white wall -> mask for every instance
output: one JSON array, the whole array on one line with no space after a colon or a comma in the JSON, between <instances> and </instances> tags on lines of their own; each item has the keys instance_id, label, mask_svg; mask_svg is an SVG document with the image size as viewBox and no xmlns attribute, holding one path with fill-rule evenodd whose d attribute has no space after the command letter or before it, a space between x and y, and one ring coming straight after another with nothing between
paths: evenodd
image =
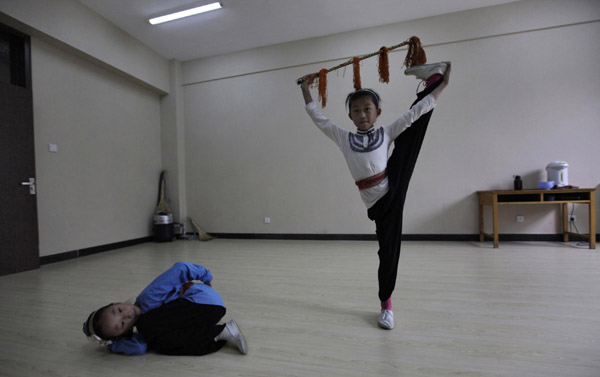
<instances>
[{"instance_id":1,"label":"white wall","mask_svg":"<svg viewBox=\"0 0 600 377\"><path fill-rule=\"evenodd\" d=\"M113 73L37 39L32 40L32 65L35 137L36 149L36 169L38 185L38 213L41 256L145 237L150 234L150 226L158 190L158 178L161 167L160 100L157 94L137 84L122 79ZM49 152L48 144L58 145L58 153Z\"/></svg>"},{"instance_id":2,"label":"white wall","mask_svg":"<svg viewBox=\"0 0 600 377\"><path fill-rule=\"evenodd\" d=\"M365 54L417 34L425 44L429 61L452 60L453 68L452 81L434 113L408 195L404 231L408 234L477 234L476 190L511 188L513 174L522 174L529 189L545 178L544 168L550 160L568 160L570 184L593 188L600 184L598 161L600 78L596 63L600 53L597 37L600 33L600 7L597 1L550 1L532 0L258 49L183 64L188 212L206 231L232 233L373 233L374 225L369 221L341 155L333 143L318 131L304 112L301 94L294 80L304 74L335 65L351 56ZM417 81L402 75L403 51L391 55L391 83L386 86L377 82L376 59L365 60L362 69L363 86L376 88L384 99L381 125L400 115L413 100ZM501 212L503 233L557 233L558 224L554 207L517 207ZM325 113L341 125L351 127L343 107L344 96L352 90L351 70L328 75L329 100ZM587 215L582 206L576 208L580 230L587 227ZM526 216L526 223L515 224L514 217L518 214ZM271 224L264 225L264 217L271 217ZM340 60L310 64L330 59Z\"/></svg>"},{"instance_id":3,"label":"white wall","mask_svg":"<svg viewBox=\"0 0 600 377\"><path fill-rule=\"evenodd\" d=\"M162 168L167 171L166 186L167 189L166 196L175 221L184 222L187 212L185 184L184 128L183 91L181 84L181 63L175 60L171 60L169 67L171 80L169 90L169 94L161 98L161 106L160 110L161 118L161 134Z\"/></svg>"},{"instance_id":4,"label":"white wall","mask_svg":"<svg viewBox=\"0 0 600 377\"><path fill-rule=\"evenodd\" d=\"M177 105L169 94L171 81L168 61L77 1L71 0L0 0L0 21L32 36L32 70L38 206L39 246L40 257L145 237L151 234L152 215L156 204L159 174L162 168L162 148L166 149L164 164L170 167L178 152L169 150L173 145L160 134L178 126ZM58 145L58 153L48 152L48 144Z\"/></svg>"}]
</instances>

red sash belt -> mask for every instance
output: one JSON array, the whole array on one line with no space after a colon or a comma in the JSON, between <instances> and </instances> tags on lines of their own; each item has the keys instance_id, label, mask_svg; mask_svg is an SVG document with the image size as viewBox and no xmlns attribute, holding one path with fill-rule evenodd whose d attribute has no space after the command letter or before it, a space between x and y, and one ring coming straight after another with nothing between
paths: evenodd
<instances>
[{"instance_id":1,"label":"red sash belt","mask_svg":"<svg viewBox=\"0 0 600 377\"><path fill-rule=\"evenodd\" d=\"M375 175L356 182L355 183L359 190L362 190L367 189L373 187L377 185L383 181L387 175L386 169L380 173Z\"/></svg>"},{"instance_id":2,"label":"red sash belt","mask_svg":"<svg viewBox=\"0 0 600 377\"><path fill-rule=\"evenodd\" d=\"M195 283L192 281L188 281L183 285L179 294L179 297L182 297L189 287L193 285Z\"/></svg>"}]
</instances>

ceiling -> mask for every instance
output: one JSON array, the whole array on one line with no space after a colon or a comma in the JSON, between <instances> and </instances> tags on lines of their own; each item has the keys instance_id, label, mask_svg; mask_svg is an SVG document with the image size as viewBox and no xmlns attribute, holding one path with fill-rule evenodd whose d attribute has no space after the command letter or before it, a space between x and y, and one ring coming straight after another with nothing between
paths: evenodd
<instances>
[{"instance_id":1,"label":"ceiling","mask_svg":"<svg viewBox=\"0 0 600 377\"><path fill-rule=\"evenodd\" d=\"M217 0L78 0L167 59L186 61L259 47L383 25L511 2L516 0L307 0L221 0L222 9L184 19L153 26L148 23L148 18L170 12L213 2Z\"/></svg>"}]
</instances>

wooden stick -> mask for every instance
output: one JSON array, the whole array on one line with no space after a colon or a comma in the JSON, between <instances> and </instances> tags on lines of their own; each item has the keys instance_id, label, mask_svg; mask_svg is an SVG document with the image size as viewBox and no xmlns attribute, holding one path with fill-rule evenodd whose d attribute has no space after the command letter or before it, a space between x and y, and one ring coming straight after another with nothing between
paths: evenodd
<instances>
[{"instance_id":1,"label":"wooden stick","mask_svg":"<svg viewBox=\"0 0 600 377\"><path fill-rule=\"evenodd\" d=\"M352 58L347 61L331 68L327 69L327 73L331 72L349 65L353 64L354 60L354 58ZM408 39L398 44L388 47L388 51L392 51L393 50L407 45L410 43ZM381 52L380 51L379 49L378 51L359 57L359 61L361 61L377 55ZM297 84L299 85L303 82L301 78L297 80Z\"/></svg>"}]
</instances>

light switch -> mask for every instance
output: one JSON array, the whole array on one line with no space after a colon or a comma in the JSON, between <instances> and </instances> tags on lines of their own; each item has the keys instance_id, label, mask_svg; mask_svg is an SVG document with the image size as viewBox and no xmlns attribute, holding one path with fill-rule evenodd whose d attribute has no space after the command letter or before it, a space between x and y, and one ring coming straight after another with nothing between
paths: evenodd
<instances>
[{"instance_id":1,"label":"light switch","mask_svg":"<svg viewBox=\"0 0 600 377\"><path fill-rule=\"evenodd\" d=\"M57 145L55 144L49 144L49 151L55 153L57 153L58 149Z\"/></svg>"}]
</instances>

